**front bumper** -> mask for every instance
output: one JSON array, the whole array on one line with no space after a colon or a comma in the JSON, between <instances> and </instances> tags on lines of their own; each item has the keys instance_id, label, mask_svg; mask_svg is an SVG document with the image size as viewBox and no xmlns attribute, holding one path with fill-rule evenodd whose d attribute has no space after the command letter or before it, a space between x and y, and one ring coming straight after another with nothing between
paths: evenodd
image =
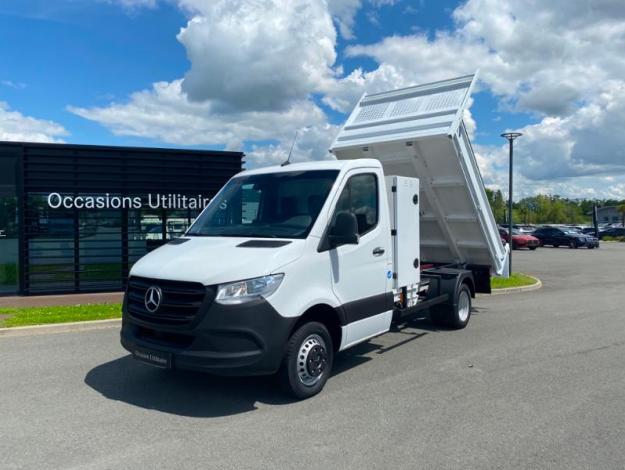
<instances>
[{"instance_id":1,"label":"front bumper","mask_svg":"<svg viewBox=\"0 0 625 470\"><path fill-rule=\"evenodd\" d=\"M194 320L187 325L164 325L136 318L128 313L127 299L124 300L121 336L121 345L135 355L138 350L162 352L171 355L171 368L200 371L223 375L263 375L275 373L279 368L283 357L286 344L296 319L283 317L275 310L267 300L261 299L238 305L224 305L213 302L205 303L200 308Z\"/></svg>"},{"instance_id":2,"label":"front bumper","mask_svg":"<svg viewBox=\"0 0 625 470\"><path fill-rule=\"evenodd\" d=\"M582 240L578 241L579 246L588 247L592 247L594 248L599 247L599 240L597 239L586 239Z\"/></svg>"}]
</instances>

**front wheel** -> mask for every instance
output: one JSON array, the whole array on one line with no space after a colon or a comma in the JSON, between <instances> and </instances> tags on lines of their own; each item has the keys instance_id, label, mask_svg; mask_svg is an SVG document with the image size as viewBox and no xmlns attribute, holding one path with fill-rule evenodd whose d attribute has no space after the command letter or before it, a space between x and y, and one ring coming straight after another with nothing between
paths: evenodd
<instances>
[{"instance_id":1,"label":"front wheel","mask_svg":"<svg viewBox=\"0 0 625 470\"><path fill-rule=\"evenodd\" d=\"M332 369L334 351L332 342L329 332L323 324L316 322L309 322L299 327L291 336L289 340L280 373L282 384L291 394L300 399L308 398L317 394L323 389Z\"/></svg>"},{"instance_id":2,"label":"front wheel","mask_svg":"<svg viewBox=\"0 0 625 470\"><path fill-rule=\"evenodd\" d=\"M569 248L573 249L577 249L578 248L578 244L576 240L571 240L569 243Z\"/></svg>"},{"instance_id":3,"label":"front wheel","mask_svg":"<svg viewBox=\"0 0 625 470\"><path fill-rule=\"evenodd\" d=\"M533 251L537 249L537 246L531 246L530 245L529 250Z\"/></svg>"},{"instance_id":4,"label":"front wheel","mask_svg":"<svg viewBox=\"0 0 625 470\"><path fill-rule=\"evenodd\" d=\"M449 328L456 329L462 329L468 324L471 314L471 292L467 284L462 284L456 294L455 304L441 304L433 306L430 310L431 319L435 324Z\"/></svg>"}]
</instances>

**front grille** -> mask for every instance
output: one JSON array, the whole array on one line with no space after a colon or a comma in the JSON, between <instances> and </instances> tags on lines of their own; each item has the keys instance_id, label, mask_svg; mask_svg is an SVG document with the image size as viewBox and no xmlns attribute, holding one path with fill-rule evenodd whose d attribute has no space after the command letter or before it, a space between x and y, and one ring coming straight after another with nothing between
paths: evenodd
<instances>
[{"instance_id":1,"label":"front grille","mask_svg":"<svg viewBox=\"0 0 625 470\"><path fill-rule=\"evenodd\" d=\"M166 325L181 325L189 323L195 319L203 302L211 300L206 298L215 296L211 289L206 287L200 283L154 279L133 276L128 280L127 297L127 310L131 316L144 321ZM160 288L162 297L159 307L153 313L146 308L145 299L147 290L153 286Z\"/></svg>"}]
</instances>

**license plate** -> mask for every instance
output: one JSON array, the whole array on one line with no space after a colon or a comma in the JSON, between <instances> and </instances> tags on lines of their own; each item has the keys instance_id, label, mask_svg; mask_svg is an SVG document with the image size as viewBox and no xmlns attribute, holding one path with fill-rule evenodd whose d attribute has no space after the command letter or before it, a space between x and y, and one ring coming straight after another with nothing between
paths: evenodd
<instances>
[{"instance_id":1,"label":"license plate","mask_svg":"<svg viewBox=\"0 0 625 470\"><path fill-rule=\"evenodd\" d=\"M132 353L134 358L142 362L156 367L165 368L171 368L172 364L172 357L171 353L160 351L150 350L148 349L135 347Z\"/></svg>"}]
</instances>

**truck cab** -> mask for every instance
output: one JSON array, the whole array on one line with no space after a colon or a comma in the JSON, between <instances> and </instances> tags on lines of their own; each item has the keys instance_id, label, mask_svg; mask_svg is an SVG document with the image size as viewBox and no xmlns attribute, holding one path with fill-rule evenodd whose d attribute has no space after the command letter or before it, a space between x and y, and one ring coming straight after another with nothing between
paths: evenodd
<instances>
[{"instance_id":1,"label":"truck cab","mask_svg":"<svg viewBox=\"0 0 625 470\"><path fill-rule=\"evenodd\" d=\"M335 354L385 332L416 313L428 308L433 322L448 328L465 328L471 316L471 300L477 292L489 292L491 271L501 270L505 253L488 206L480 207L473 198L475 190L486 199L476 175L464 172L464 180L448 178L450 182L464 183L470 201L439 201L429 172L423 185L415 169L437 167L424 161L413 167L415 152L432 143L411 137L409 144L381 140L374 133L353 145L348 143L350 119L332 147L337 160L297 163L244 171L232 178L219 192L184 235L155 250L137 262L131 270L124 299L121 343L136 359L157 367L185 369L227 375L278 374L285 387L298 398L306 398L320 392L330 375ZM467 158L434 141L442 154L430 153L438 165ZM451 227L459 221L477 241L458 240ZM447 206L472 213L443 214ZM499 251L489 250L491 239L497 239ZM438 232L428 225L440 218ZM464 126L456 129L462 137ZM443 241L433 239L443 233ZM461 243L450 246L450 239ZM365 158L371 152L377 158Z\"/></svg>"},{"instance_id":2,"label":"truck cab","mask_svg":"<svg viewBox=\"0 0 625 470\"><path fill-rule=\"evenodd\" d=\"M217 195L184 236L169 243L141 259L131 270L124 306L123 345L140 358L155 355L154 347L163 352L162 366L184 368L231 374L272 374L280 369L288 339L297 327L313 320L326 328L310 335L319 357L316 371L321 375L327 365L327 350L338 351L389 330L393 307L391 232L384 175L379 161L371 159L305 163L242 172L230 181ZM314 382L312 374L306 383Z\"/></svg>"}]
</instances>

